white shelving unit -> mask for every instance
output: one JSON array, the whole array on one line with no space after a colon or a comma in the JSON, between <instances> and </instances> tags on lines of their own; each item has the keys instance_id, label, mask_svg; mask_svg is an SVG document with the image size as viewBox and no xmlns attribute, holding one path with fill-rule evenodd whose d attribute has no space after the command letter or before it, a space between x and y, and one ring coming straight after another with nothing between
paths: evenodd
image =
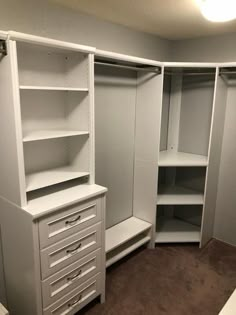
<instances>
[{"instance_id":1,"label":"white shelving unit","mask_svg":"<svg viewBox=\"0 0 236 315\"><path fill-rule=\"evenodd\" d=\"M217 70L215 65L209 64L187 64L165 63L164 68L163 99L162 103L160 143L160 150L158 162L159 173L158 178L157 212L156 243L194 242L205 243L208 236L206 236L206 230L203 223L206 217L206 205L205 205L208 176L209 157L211 152L212 131L215 112L216 74ZM211 226L214 220L212 219Z\"/></svg>"},{"instance_id":2,"label":"white shelving unit","mask_svg":"<svg viewBox=\"0 0 236 315\"><path fill-rule=\"evenodd\" d=\"M0 260L4 266L0 271L0 277L6 285L7 299L1 300L11 314L38 315L60 313L74 314L98 296L101 302L105 302L105 196L107 189L94 184L94 48L87 47L20 33L8 32L0 52L0 101L1 105L0 124L0 144L3 149L0 158L0 220L1 240Z\"/></svg>"}]
</instances>

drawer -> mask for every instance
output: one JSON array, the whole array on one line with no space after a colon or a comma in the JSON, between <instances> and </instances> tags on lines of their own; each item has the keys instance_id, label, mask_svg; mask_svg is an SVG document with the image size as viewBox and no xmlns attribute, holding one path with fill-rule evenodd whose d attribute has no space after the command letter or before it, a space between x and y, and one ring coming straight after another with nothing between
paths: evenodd
<instances>
[{"instance_id":1,"label":"drawer","mask_svg":"<svg viewBox=\"0 0 236 315\"><path fill-rule=\"evenodd\" d=\"M51 304L52 304L69 292L83 283L93 276L100 272L101 268L101 250L99 249L95 251L57 273L42 282L43 302L43 306L46 307Z\"/></svg>"},{"instance_id":2,"label":"drawer","mask_svg":"<svg viewBox=\"0 0 236 315\"><path fill-rule=\"evenodd\" d=\"M71 236L47 248L42 250L40 254L41 258L41 267L42 279L44 279L79 259L100 247L101 245L101 223L98 223L93 226Z\"/></svg>"},{"instance_id":3,"label":"drawer","mask_svg":"<svg viewBox=\"0 0 236 315\"><path fill-rule=\"evenodd\" d=\"M87 202L74 205L66 208L40 220L39 223L39 228L40 248L44 248L57 242L69 236L70 235L80 231L100 221L101 221L101 199L93 199Z\"/></svg>"},{"instance_id":4,"label":"drawer","mask_svg":"<svg viewBox=\"0 0 236 315\"><path fill-rule=\"evenodd\" d=\"M101 276L102 275L98 274L76 289L74 290L69 294L65 296L52 305L46 309L45 308L43 314L46 315L72 315L74 314L99 295L101 294Z\"/></svg>"}]
</instances>

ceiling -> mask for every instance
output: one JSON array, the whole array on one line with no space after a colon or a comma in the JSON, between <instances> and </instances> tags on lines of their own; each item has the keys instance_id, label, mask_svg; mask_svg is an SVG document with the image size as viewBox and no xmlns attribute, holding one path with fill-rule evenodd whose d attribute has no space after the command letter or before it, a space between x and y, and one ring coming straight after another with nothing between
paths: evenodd
<instances>
[{"instance_id":1,"label":"ceiling","mask_svg":"<svg viewBox=\"0 0 236 315\"><path fill-rule=\"evenodd\" d=\"M81 11L99 18L129 27L136 30L154 34L167 39L182 39L227 33L236 32L236 21L224 23L212 23L207 21L202 17L197 2L200 0L52 0L55 2L62 4L75 10Z\"/></svg>"}]
</instances>

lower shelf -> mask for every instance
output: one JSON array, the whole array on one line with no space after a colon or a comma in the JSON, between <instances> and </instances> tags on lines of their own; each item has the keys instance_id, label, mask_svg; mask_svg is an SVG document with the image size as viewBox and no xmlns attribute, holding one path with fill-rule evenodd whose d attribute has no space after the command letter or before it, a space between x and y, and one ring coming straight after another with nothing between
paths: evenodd
<instances>
[{"instance_id":1,"label":"lower shelf","mask_svg":"<svg viewBox=\"0 0 236 315\"><path fill-rule=\"evenodd\" d=\"M107 262L106 263L106 267L108 267L120 259L124 257L139 247L149 242L151 238L148 231L152 228L152 224L134 217L132 217L106 230L106 246L105 244Z\"/></svg>"},{"instance_id":2,"label":"lower shelf","mask_svg":"<svg viewBox=\"0 0 236 315\"><path fill-rule=\"evenodd\" d=\"M123 258L138 248L147 243L151 240L150 236L140 235L139 236L135 238L124 244L118 248L115 249L115 250L108 253L106 259L106 267L108 267L110 266L119 260Z\"/></svg>"},{"instance_id":3,"label":"lower shelf","mask_svg":"<svg viewBox=\"0 0 236 315\"><path fill-rule=\"evenodd\" d=\"M156 243L172 243L193 242L200 242L200 227L181 220L173 218L166 218L160 217L158 219L156 237Z\"/></svg>"},{"instance_id":4,"label":"lower shelf","mask_svg":"<svg viewBox=\"0 0 236 315\"><path fill-rule=\"evenodd\" d=\"M87 172L81 172L75 171L72 167L68 166L67 167L63 167L57 168L50 170L28 174L26 177L26 190L27 192L31 191L56 184L74 179L81 177L87 176L90 174Z\"/></svg>"}]
</instances>

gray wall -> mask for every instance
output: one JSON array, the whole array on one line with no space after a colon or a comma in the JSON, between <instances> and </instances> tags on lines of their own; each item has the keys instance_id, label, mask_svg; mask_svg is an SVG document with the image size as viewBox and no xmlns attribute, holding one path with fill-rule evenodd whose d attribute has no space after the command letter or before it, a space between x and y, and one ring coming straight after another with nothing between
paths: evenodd
<instances>
[{"instance_id":1,"label":"gray wall","mask_svg":"<svg viewBox=\"0 0 236 315\"><path fill-rule=\"evenodd\" d=\"M67 8L48 0L22 0L18 1L14 0L0 0L0 30L13 30L67 41L76 42L87 45L94 46L100 49L108 50L147 58L160 60L169 59L169 41L161 39L155 36L131 30L125 27L100 20L91 16L85 15Z\"/></svg>"},{"instance_id":2,"label":"gray wall","mask_svg":"<svg viewBox=\"0 0 236 315\"><path fill-rule=\"evenodd\" d=\"M236 126L235 122L236 116L236 108L235 104L236 94L236 88L235 86L229 90L225 121L223 141L221 161L218 188L218 196L217 198L214 237L230 244L236 245L236 196L235 192L236 182L236 144L235 140L236 136ZM186 40L178 41L173 41L171 44L171 60L174 61L225 62L236 61L236 33L231 34Z\"/></svg>"},{"instance_id":3,"label":"gray wall","mask_svg":"<svg viewBox=\"0 0 236 315\"><path fill-rule=\"evenodd\" d=\"M232 33L234 34L229 34L217 36L205 37L194 39L175 41L171 41L171 61L202 62L225 62L236 61L236 33Z\"/></svg>"}]
</instances>

